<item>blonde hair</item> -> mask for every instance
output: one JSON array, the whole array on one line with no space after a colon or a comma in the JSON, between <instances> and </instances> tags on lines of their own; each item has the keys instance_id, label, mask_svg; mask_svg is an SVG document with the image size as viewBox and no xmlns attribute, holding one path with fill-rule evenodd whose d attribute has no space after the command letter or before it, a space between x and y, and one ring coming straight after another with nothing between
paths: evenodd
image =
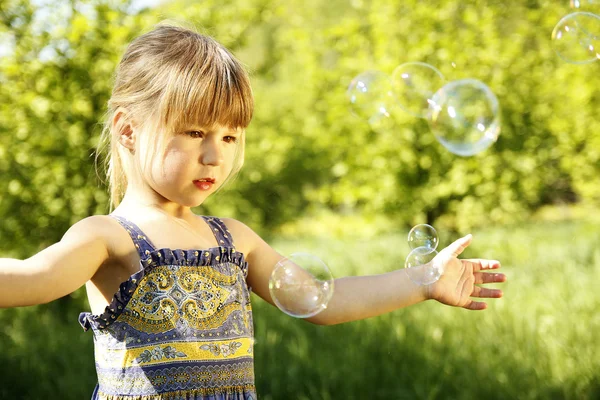
<instances>
[{"instance_id":1,"label":"blonde hair","mask_svg":"<svg viewBox=\"0 0 600 400\"><path fill-rule=\"evenodd\" d=\"M167 24L160 24L151 31L136 38L129 44L118 66L101 137L101 146L106 147L105 171L109 187L111 208L116 207L123 198L127 185L128 166L123 157L126 150L118 141L123 123L128 122L120 117L113 128L113 119L121 108L138 124L144 127L145 142L149 147L150 160L159 151L163 152L167 137L192 124L209 127L219 124L233 129L246 128L251 121L254 105L248 74L238 60L223 46L211 38L189 29ZM244 137L243 132L239 143L233 170L226 182L239 171L243 163Z\"/></svg>"}]
</instances>

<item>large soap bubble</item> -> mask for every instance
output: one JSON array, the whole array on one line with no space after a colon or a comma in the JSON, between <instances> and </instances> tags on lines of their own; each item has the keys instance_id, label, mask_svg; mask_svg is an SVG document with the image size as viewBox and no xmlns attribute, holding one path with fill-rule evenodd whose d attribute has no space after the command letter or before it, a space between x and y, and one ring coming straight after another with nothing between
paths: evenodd
<instances>
[{"instance_id":1,"label":"large soap bubble","mask_svg":"<svg viewBox=\"0 0 600 400\"><path fill-rule=\"evenodd\" d=\"M269 280L269 288L272 299L280 310L291 316L299 318L307 318L317 314L326 308L333 294L334 280L330 271L326 264L317 257L308 253L294 253L290 257L281 259L276 265Z\"/></svg>"},{"instance_id":2,"label":"large soap bubble","mask_svg":"<svg viewBox=\"0 0 600 400\"><path fill-rule=\"evenodd\" d=\"M435 261L435 257L438 253L435 249L423 246L415 248L406 256L405 265L406 271L410 279L417 284L422 285L428 285L438 281L443 272L441 264Z\"/></svg>"},{"instance_id":3,"label":"large soap bubble","mask_svg":"<svg viewBox=\"0 0 600 400\"><path fill-rule=\"evenodd\" d=\"M596 61L600 58L600 16L594 14L589 12L576 12L563 17L556 25L552 33L552 46L555 51L564 61L575 64L584 64Z\"/></svg>"},{"instance_id":4,"label":"large soap bubble","mask_svg":"<svg viewBox=\"0 0 600 400\"><path fill-rule=\"evenodd\" d=\"M426 247L436 250L439 240L437 232L434 227L428 224L418 224L412 228L409 232L407 240L410 248L414 249L418 247Z\"/></svg>"},{"instance_id":5,"label":"large soap bubble","mask_svg":"<svg viewBox=\"0 0 600 400\"><path fill-rule=\"evenodd\" d=\"M462 156L469 156L474 155L490 147L497 139L500 132L500 110L497 98L487 85L476 79L464 79L450 82L445 85L434 94L430 105L431 111L430 127L439 142L452 153Z\"/></svg>"},{"instance_id":6,"label":"large soap bubble","mask_svg":"<svg viewBox=\"0 0 600 400\"><path fill-rule=\"evenodd\" d=\"M434 67L428 64L420 62L410 62L396 66L391 78L393 93L397 100L399 105L403 110L412 115L421 118L428 118L431 112L429 106L431 99L435 92L444 85L445 79L442 73Z\"/></svg>"},{"instance_id":7,"label":"large soap bubble","mask_svg":"<svg viewBox=\"0 0 600 400\"><path fill-rule=\"evenodd\" d=\"M391 108L395 100L392 93L390 77L386 74L382 72L374 70L370 70L357 75L351 82L347 90L347 95L352 107L353 112L357 115L373 124L378 122L383 118L389 118L391 115Z\"/></svg>"}]
</instances>

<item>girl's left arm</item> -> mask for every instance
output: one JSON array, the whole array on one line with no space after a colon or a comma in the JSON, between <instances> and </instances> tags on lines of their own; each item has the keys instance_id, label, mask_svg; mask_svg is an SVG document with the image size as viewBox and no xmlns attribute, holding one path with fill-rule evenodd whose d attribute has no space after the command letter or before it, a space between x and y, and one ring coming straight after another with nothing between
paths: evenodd
<instances>
[{"instance_id":1,"label":"girl's left arm","mask_svg":"<svg viewBox=\"0 0 600 400\"><path fill-rule=\"evenodd\" d=\"M443 263L444 273L438 281L430 285L419 285L411 281L403 268L388 273L376 275L345 277L335 279L333 296L325 310L306 320L315 324L330 325L372 317L433 298L444 304L476 310L486 309L486 303L471 300L471 297L496 298L503 296L501 290L484 288L476 285L483 283L504 282L506 277L502 274L482 272L500 268L499 261L478 259L468 260L458 260L458 255L470 244L472 237L468 235L456 241L439 253L434 261ZM283 257L247 226L235 220L227 219L225 221L237 242L239 249L245 254L249 267L247 282L256 294L268 302L274 304L268 288L269 279L276 264Z\"/></svg>"}]
</instances>

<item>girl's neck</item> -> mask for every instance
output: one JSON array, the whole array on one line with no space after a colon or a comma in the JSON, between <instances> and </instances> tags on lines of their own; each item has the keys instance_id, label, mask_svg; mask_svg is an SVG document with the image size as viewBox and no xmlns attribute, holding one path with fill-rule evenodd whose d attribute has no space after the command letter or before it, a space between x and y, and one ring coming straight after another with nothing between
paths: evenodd
<instances>
[{"instance_id":1,"label":"girl's neck","mask_svg":"<svg viewBox=\"0 0 600 400\"><path fill-rule=\"evenodd\" d=\"M198 217L192 212L190 208L176 203L170 202L165 199L161 201L154 199L154 202L126 195L123 200L114 211L115 214L124 216L129 219L138 219L141 221L149 219L158 221L166 219L167 223L174 223L195 236L201 238L203 241L207 239L197 231L199 230L194 226L198 224ZM162 214L163 218L159 217L158 214Z\"/></svg>"},{"instance_id":2,"label":"girl's neck","mask_svg":"<svg viewBox=\"0 0 600 400\"><path fill-rule=\"evenodd\" d=\"M139 191L131 190L128 188L121 202L115 210L116 213L122 212L129 214L135 214L141 212L146 213L150 210L154 210L171 217L174 217L183 219L194 214L189 207L172 202L155 194L151 195L147 193L140 193Z\"/></svg>"}]
</instances>

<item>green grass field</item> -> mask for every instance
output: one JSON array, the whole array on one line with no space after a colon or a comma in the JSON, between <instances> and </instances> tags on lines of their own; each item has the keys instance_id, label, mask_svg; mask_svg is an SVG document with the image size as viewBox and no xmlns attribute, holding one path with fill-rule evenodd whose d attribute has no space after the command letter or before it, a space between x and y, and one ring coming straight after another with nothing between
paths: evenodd
<instances>
[{"instance_id":1,"label":"green grass field","mask_svg":"<svg viewBox=\"0 0 600 400\"><path fill-rule=\"evenodd\" d=\"M501 228L474 232L474 242L464 256L500 259L509 281L503 285L505 298L489 301L488 311L474 312L452 308L430 301L372 319L329 327L316 326L287 316L258 299L254 303L256 335L256 372L260 399L579 399L600 399L600 296L597 292L600 280L600 225L590 222L548 222L515 228ZM77 314L83 302L81 290L71 299L62 299L49 305L0 311L0 399L89 399L95 380L92 353L92 335L81 331L77 323ZM369 239L336 240L312 238L294 241L282 240L273 242L276 248L286 254L304 250L320 256L327 262L336 276L387 272L402 265L408 250L404 233ZM452 238L443 238L441 245L446 245Z\"/></svg>"},{"instance_id":2,"label":"green grass field","mask_svg":"<svg viewBox=\"0 0 600 400\"><path fill-rule=\"evenodd\" d=\"M475 312L453 308L431 301L367 320L331 327L316 326L288 317L257 300L255 304L257 384L263 399L594 399L600 398L600 293L600 226L593 223L560 222L474 232L475 239L465 256L501 259L508 282L496 285L504 290L504 298L489 301L487 311ZM274 243L284 254L304 249L325 258L336 276L385 272L402 265L408 249L404 234L371 240L337 241L317 240Z\"/></svg>"}]
</instances>

